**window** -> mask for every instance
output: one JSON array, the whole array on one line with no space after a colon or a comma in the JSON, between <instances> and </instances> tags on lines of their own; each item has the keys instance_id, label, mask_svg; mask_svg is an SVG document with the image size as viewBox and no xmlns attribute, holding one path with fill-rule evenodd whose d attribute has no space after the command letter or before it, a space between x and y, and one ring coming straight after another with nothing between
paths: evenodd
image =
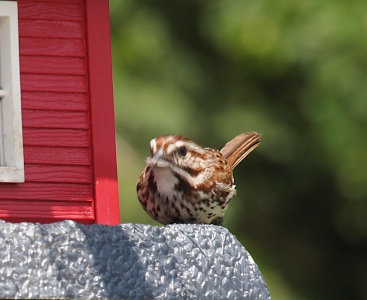
<instances>
[{"instance_id":1,"label":"window","mask_svg":"<svg viewBox=\"0 0 367 300\"><path fill-rule=\"evenodd\" d=\"M20 86L19 57L18 24L17 3L12 1L0 1L0 182L24 182L24 166L23 147L22 128L21 109Z\"/></svg>"}]
</instances>

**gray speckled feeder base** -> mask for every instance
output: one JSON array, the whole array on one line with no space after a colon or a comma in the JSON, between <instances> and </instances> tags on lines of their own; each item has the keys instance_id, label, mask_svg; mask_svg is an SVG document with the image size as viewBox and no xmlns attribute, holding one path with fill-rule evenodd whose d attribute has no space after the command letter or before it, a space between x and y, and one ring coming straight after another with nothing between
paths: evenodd
<instances>
[{"instance_id":1,"label":"gray speckled feeder base","mask_svg":"<svg viewBox=\"0 0 367 300\"><path fill-rule=\"evenodd\" d=\"M59 298L162 299L270 299L266 284L257 266L248 252L226 228L212 225L197 225L177 224L161 227L137 224L124 224L116 226L94 225L83 225L70 221L44 225L31 223L14 224L0 221L0 298Z\"/></svg>"}]
</instances>

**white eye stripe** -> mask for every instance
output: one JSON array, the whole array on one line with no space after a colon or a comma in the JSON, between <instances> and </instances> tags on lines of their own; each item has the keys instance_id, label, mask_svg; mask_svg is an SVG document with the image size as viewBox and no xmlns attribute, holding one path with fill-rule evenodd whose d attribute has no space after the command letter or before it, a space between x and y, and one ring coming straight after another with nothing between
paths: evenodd
<instances>
[{"instance_id":1,"label":"white eye stripe","mask_svg":"<svg viewBox=\"0 0 367 300\"><path fill-rule=\"evenodd\" d=\"M167 154L169 154L175 151L181 147L185 146L187 149L187 151L193 151L199 154L204 154L205 152L205 150L199 146L194 143L192 143L185 141L178 141L174 143L167 146Z\"/></svg>"},{"instance_id":2,"label":"white eye stripe","mask_svg":"<svg viewBox=\"0 0 367 300\"><path fill-rule=\"evenodd\" d=\"M205 149L201 147L193 142L184 140L178 140L174 141L172 138L168 138L162 142L158 137L158 144L157 142L157 138L150 140L150 145L151 153L155 154L155 153L159 150L157 149L162 147L165 151L165 153L169 155L176 151L180 148L185 146L188 152L192 152L196 154L203 155L205 154Z\"/></svg>"},{"instance_id":3,"label":"white eye stripe","mask_svg":"<svg viewBox=\"0 0 367 300\"><path fill-rule=\"evenodd\" d=\"M189 143L181 141L180 141L176 141L178 142L168 145L167 149L167 153L169 154L176 150L177 149L183 146L185 146L189 149L190 149L187 144Z\"/></svg>"}]
</instances>

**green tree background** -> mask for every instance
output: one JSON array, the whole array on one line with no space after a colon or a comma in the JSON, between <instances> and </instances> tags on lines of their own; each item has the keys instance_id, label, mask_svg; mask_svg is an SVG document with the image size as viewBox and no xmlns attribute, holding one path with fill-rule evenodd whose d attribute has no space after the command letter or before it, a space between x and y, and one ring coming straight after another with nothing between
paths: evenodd
<instances>
[{"instance_id":1,"label":"green tree background","mask_svg":"<svg viewBox=\"0 0 367 300\"><path fill-rule=\"evenodd\" d=\"M248 131L257 131L263 134L261 145L235 169L235 175L238 192L226 215L225 226L238 237L257 262L268 284L273 300L304 299L367 299L367 1L265 0L200 0L173 1L169 0L110 0L119 174L122 222L147 223L158 225L149 218L141 208L136 196L135 185L149 153L149 140L163 134L178 134L187 136L203 146L219 148L236 135Z\"/></svg>"}]
</instances>

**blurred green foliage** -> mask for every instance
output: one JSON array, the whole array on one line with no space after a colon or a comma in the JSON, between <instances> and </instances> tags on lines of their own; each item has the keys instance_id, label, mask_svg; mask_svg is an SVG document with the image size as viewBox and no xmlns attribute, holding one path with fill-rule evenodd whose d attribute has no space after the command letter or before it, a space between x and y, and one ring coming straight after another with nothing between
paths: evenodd
<instances>
[{"instance_id":1,"label":"blurred green foliage","mask_svg":"<svg viewBox=\"0 0 367 300\"><path fill-rule=\"evenodd\" d=\"M119 172L122 222L138 222L156 224L143 211L136 197L135 184L144 166L144 158L149 155L149 141L154 137L165 134L182 134L205 146L219 148L237 134L247 131L256 131L263 134L261 145L235 169L235 175L238 192L227 213L225 226L234 233L250 252L260 267L268 284L273 299L367 299L367 2L363 0L348 1L230 0L195 1L143 0L110 0Z\"/></svg>"}]
</instances>

